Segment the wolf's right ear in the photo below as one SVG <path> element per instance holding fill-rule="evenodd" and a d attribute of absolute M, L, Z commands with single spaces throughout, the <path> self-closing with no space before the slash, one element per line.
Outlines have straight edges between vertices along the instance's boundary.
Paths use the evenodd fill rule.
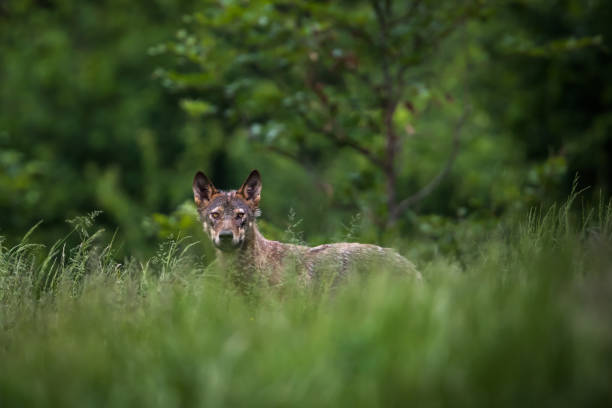
<path fill-rule="evenodd" d="M 203 206 L 207 205 L 213 195 L 218 192 L 212 183 L 204 173 L 198 171 L 195 176 L 193 182 L 192 186 L 194 195 L 194 200 L 197 206 Z"/>

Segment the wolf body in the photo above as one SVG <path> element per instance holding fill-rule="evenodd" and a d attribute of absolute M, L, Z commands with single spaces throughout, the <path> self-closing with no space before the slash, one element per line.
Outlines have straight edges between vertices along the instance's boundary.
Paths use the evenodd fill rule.
<path fill-rule="evenodd" d="M 421 276 L 413 264 L 391 249 L 368 244 L 348 243 L 325 244 L 314 247 L 284 243 L 267 239 L 257 230 L 256 217 L 260 214 L 259 207 L 262 183 L 260 173 L 254 169 L 243 184 L 238 190 L 226 191 L 218 190 L 203 172 L 197 172 L 193 181 L 194 199 L 204 231 L 208 234 L 217 251 L 217 258 L 221 268 L 230 271 L 232 280 L 239 286 L 262 280 L 271 285 L 277 285 L 286 281 L 288 272 L 295 271 L 295 276 L 301 283 L 309 285 L 315 282 L 329 282 L 333 285 L 354 275 L 382 269 L 396 271 L 420 280 Z"/>

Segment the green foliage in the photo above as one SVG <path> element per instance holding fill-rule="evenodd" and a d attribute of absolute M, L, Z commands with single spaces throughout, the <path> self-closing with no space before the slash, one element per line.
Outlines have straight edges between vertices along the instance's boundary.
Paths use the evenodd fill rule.
<path fill-rule="evenodd" d="M 178 31 L 175 41 L 155 47 L 155 52 L 171 52 L 177 57 L 174 69 L 157 71 L 164 83 L 177 90 L 190 90 L 199 96 L 197 100 L 185 99 L 182 106 L 193 116 L 206 116 L 205 123 L 215 123 L 227 134 L 249 140 L 265 150 L 298 164 L 315 178 L 331 177 L 339 191 L 324 182 L 317 183 L 333 204 L 362 210 L 380 226 L 395 223 L 407 209 L 405 185 L 416 184 L 414 174 L 417 166 L 404 166 L 414 145 L 408 141 L 418 127 L 417 118 L 435 103 L 449 104 L 449 89 L 427 72 L 442 41 L 468 21 L 488 10 L 480 1 L 444 2 L 403 2 L 394 1 L 320 2 L 300 1 L 291 3 L 260 1 L 206 2 L 200 10 L 187 19 L 185 29 Z M 443 115 L 456 116 L 462 109 L 454 108 Z M 452 132 L 447 128 L 441 131 L 442 140 Z M 436 170 L 442 166 L 435 158 Z"/>
<path fill-rule="evenodd" d="M 344 287 L 330 298 L 312 298 L 305 289 L 289 285 L 279 288 L 260 288 L 252 298 L 238 294 L 220 278 L 202 271 L 183 241 L 168 240 L 151 261 L 115 262 L 102 242 L 90 246 L 91 216 L 74 221 L 82 239 L 58 252 L 50 251 L 37 261 L 28 237 L 12 249 L 0 246 L 0 384 L 1 406 L 186 406 L 366 406 L 412 405 L 427 406 L 608 406 L 612 401 L 610 393 L 612 341 L 610 295 L 612 252 L 612 203 L 605 203 L 580 219 L 572 219 L 573 198 L 566 204 L 489 232 L 487 241 L 468 248 L 479 255 L 462 268 L 452 258 L 441 256 L 421 264 L 426 283 L 417 285 L 374 271 L 369 279 Z M 41 292 L 33 290 L 48 269 L 48 258 L 61 268 L 54 281 Z"/>
<path fill-rule="evenodd" d="M 52 242 L 66 230 L 64 220 L 96 208 L 103 208 L 102 221 L 113 226 L 119 226 L 131 249 L 141 247 L 145 240 L 140 229 L 141 216 L 162 208 L 171 209 L 178 200 L 188 197 L 183 189 L 173 188 L 175 178 L 167 175 L 169 167 L 175 171 L 184 137 L 178 99 L 166 93 L 151 77 L 154 61 L 145 51 L 149 46 L 169 36 L 180 22 L 180 17 L 194 2 L 140 1 L 81 2 L 77 1 L 40 2 L 8 0 L 0 4 L 0 76 L 3 82 L 0 91 L 0 232 L 12 238 L 18 236 L 31 225 L 42 218 L 46 222 L 34 233 L 46 242 Z M 183 174 L 187 193 L 191 168 Z"/>
<path fill-rule="evenodd" d="M 64 220 L 97 209 L 104 211 L 97 220 L 110 232 L 117 231 L 118 252 L 152 254 L 159 240 L 178 233 L 200 237 L 196 220 L 191 220 L 190 185 L 195 170 L 205 170 L 219 188 L 238 187 L 249 170 L 258 167 L 264 177 L 262 223 L 271 237 L 283 237 L 291 209 L 302 222 L 303 240 L 315 244 L 342 238 L 345 225 L 355 225 L 352 239 L 391 245 L 410 235 L 449 242 L 454 228 L 477 231 L 496 224 L 498 217 L 521 212 L 565 196 L 577 172 L 583 185 L 609 188 L 609 26 L 611 7 L 606 1 L 401 1 L 170 1 L 116 0 L 103 2 L 7 0 L 0 4 L 0 106 L 0 231 L 13 246 L 28 227 L 44 219 L 32 238 L 50 245 L 70 231 Z M 209 259 L 213 251 L 204 244 Z"/>
<path fill-rule="evenodd" d="M 558 187 L 547 191 L 547 200 L 555 200 L 567 194 L 574 176 L 578 171 L 583 186 L 598 186 L 610 192 L 612 176 L 609 158 L 611 154 L 610 120 L 612 83 L 608 73 L 612 68 L 612 59 L 609 49 L 612 39 L 612 29 L 609 22 L 612 17 L 612 8 L 609 1 L 599 0 L 586 2 L 550 0 L 540 1 L 507 1 L 507 6 L 497 9 L 495 15 L 480 34 L 487 58 L 483 59 L 475 76 L 478 82 L 475 90 L 498 130 L 508 133 L 515 142 L 522 144 L 527 163 L 537 166 L 551 158 L 563 158 L 567 167 L 563 181 Z"/>

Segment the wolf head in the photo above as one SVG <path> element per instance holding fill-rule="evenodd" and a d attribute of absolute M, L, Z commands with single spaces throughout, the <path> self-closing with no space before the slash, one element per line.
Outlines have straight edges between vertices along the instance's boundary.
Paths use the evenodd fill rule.
<path fill-rule="evenodd" d="M 256 217 L 259 213 L 258 207 L 260 199 L 261 185 L 261 178 L 258 170 L 253 170 L 241 187 L 237 190 L 232 190 L 227 192 L 218 190 L 203 172 L 197 172 L 193 181 L 193 187 L 194 199 L 204 230 L 217 248 L 225 252 L 230 252 L 242 247 L 250 235 L 249 233 L 253 230 Z"/>

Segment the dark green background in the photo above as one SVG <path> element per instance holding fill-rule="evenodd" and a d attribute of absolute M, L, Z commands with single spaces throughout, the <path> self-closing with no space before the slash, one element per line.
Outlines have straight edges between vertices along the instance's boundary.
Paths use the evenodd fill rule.
<path fill-rule="evenodd" d="M 274 238 L 287 238 L 282 232 L 298 221 L 304 240 L 315 243 L 347 236 L 392 245 L 398 237 L 412 236 L 439 239 L 460 223 L 469 228 L 485 227 L 503 216 L 566 197 L 578 173 L 578 187 L 591 187 L 582 197 L 586 200 L 608 192 L 612 184 L 612 82 L 611 78 L 612 3 L 605 1 L 420 2 L 414 17 L 399 25 L 386 48 L 366 47 L 345 30 L 356 26 L 378 39 L 374 2 L 310 2 L 300 11 L 283 2 L 131 1 L 5 1 L 0 4 L 0 234 L 14 242 L 39 220 L 45 221 L 35 232 L 39 240 L 51 243 L 70 228 L 64 220 L 95 210 L 103 210 L 99 220 L 111 234 L 116 228 L 124 249 L 149 252 L 158 238 L 182 231 L 198 233 L 191 202 L 191 180 L 196 170 L 204 170 L 220 188 L 237 188 L 253 167 L 263 173 L 262 228 Z M 398 161 L 397 195 L 405 198 L 425 185 L 441 170 L 449 154 L 453 132 L 466 105 L 470 107 L 461 131 L 460 151 L 449 173 L 431 194 L 402 213 L 396 223 L 388 226 L 384 180 L 380 171 L 352 149 L 330 143 L 323 134 L 308 130 L 298 119 L 299 108 L 313 113 L 316 126 L 325 127 L 325 117 L 317 116 L 315 104 L 296 106 L 295 97 L 317 98 L 305 82 L 301 61 L 309 60 L 309 48 L 320 52 L 315 73 L 336 105 L 337 117 L 350 137 L 378 152 L 384 140 L 372 129 L 382 120 L 367 86 L 348 92 L 349 57 L 356 56 L 357 71 L 375 84 L 385 51 L 399 56 L 391 64 L 410 64 L 410 76 L 395 119 L 402 149 Z M 316 23 L 333 33 L 327 43 L 318 43 L 311 28 Z M 390 2 L 394 14 L 400 19 L 413 2 Z M 446 27 L 453 28 L 438 40 L 437 36 Z M 284 149 L 300 160 L 277 153 Z M 410 43 L 418 35 L 421 46 Z"/>

